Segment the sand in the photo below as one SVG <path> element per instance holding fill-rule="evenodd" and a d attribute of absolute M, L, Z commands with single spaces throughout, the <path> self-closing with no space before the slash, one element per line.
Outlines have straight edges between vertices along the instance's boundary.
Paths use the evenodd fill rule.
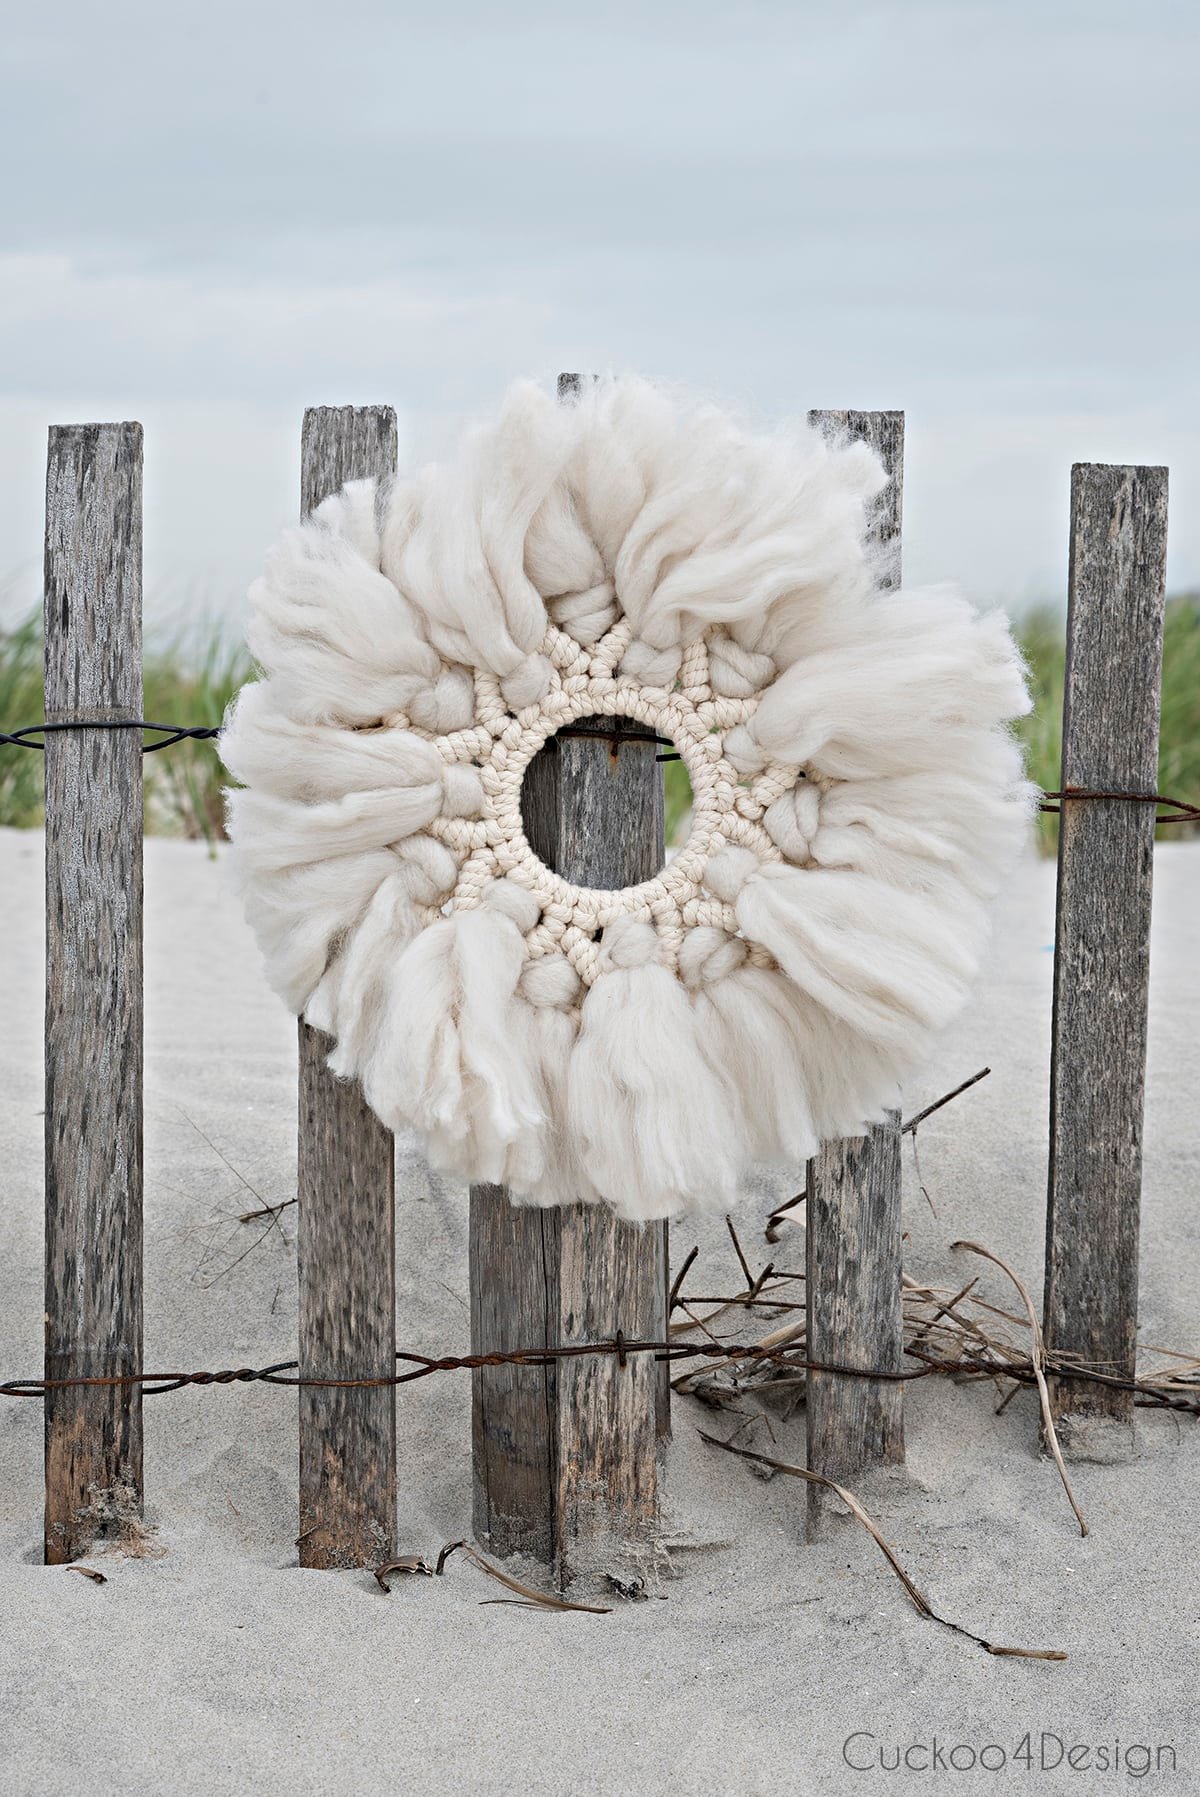
<path fill-rule="evenodd" d="M 311 1573 L 295 1565 L 295 1396 L 260 1386 L 186 1391 L 146 1403 L 146 1505 L 161 1557 L 91 1556 L 106 1584 L 40 1565 L 41 1409 L 0 1398 L 0 1789 L 9 1797 L 82 1793 L 833 1793 L 938 1787 L 961 1791 L 1199 1790 L 1197 1533 L 1200 1437 L 1189 1419 L 1140 1411 L 1140 1456 L 1129 1466 L 1077 1466 L 1072 1476 L 1093 1531 L 1081 1541 L 1051 1463 L 1037 1455 L 1035 1397 L 1023 1390 L 997 1419 L 991 1388 L 925 1381 L 908 1396 L 908 1468 L 862 1489 L 908 1566 L 942 1611 L 992 1639 L 1066 1649 L 1065 1665 L 995 1659 L 917 1616 L 868 1537 L 848 1523 L 819 1548 L 802 1545 L 803 1486 L 781 1477 L 766 1483 L 698 1440 L 714 1413 L 678 1401 L 667 1497 L 674 1572 L 654 1599 L 590 1617 L 484 1604 L 498 1589 L 460 1560 L 440 1580 L 408 1578 L 385 1597 L 369 1573 Z M 294 1027 L 265 986 L 220 865 L 197 846 L 156 840 L 147 844 L 146 1355 L 149 1365 L 263 1363 L 295 1351 L 294 1212 L 260 1235 L 233 1220 L 254 1201 L 287 1198 L 294 1184 Z M 987 1063 L 993 1075 L 922 1128 L 919 1147 L 935 1218 L 906 1170 L 910 1270 L 943 1281 L 968 1277 L 947 1244 L 969 1234 L 1008 1258 L 1041 1293 L 1054 869 L 1030 858 L 1002 902 L 993 962 L 976 1004 L 909 1092 L 911 1111 Z M 1200 847 L 1173 844 L 1158 850 L 1143 1239 L 1143 1340 L 1182 1347 L 1200 1343 L 1196 1104 Z M 0 1167 L 0 1371 L 13 1377 L 41 1369 L 41 838 L 0 830 Z M 398 1215 L 400 1339 L 427 1351 L 465 1348 L 468 1336 L 465 1193 L 432 1176 L 402 1143 Z M 469 1376 L 448 1374 L 399 1395 L 401 1549 L 428 1553 L 470 1531 Z M 698 1239 L 703 1288 L 719 1289 L 737 1278 L 724 1230 L 676 1228 L 678 1250 Z M 742 1238 L 760 1259 L 766 1199 L 747 1209 Z M 776 1429 L 778 1454 L 803 1458 L 803 1419 Z M 1173 1749 L 1139 1781 L 1140 1745 Z M 885 1771 L 898 1747 L 913 1769 Z"/>

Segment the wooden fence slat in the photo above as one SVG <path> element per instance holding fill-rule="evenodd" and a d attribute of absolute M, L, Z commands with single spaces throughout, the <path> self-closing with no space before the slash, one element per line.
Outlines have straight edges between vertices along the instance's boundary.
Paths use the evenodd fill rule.
<path fill-rule="evenodd" d="M 1051 1078 L 1050 1145 L 1044 1326 L 1048 1348 L 1121 1376 L 1135 1370 L 1141 1166 L 1155 807 L 1095 799 L 1063 804 L 1060 819 Z M 1070 555 L 1061 788 L 1151 792 L 1157 787 L 1169 471 L 1160 467 L 1077 465 L 1072 469 Z M 1133 1393 L 1062 1379 L 1051 1383 L 1052 1406 L 1064 1447 L 1079 1457 L 1120 1458 L 1133 1447 Z"/>
<path fill-rule="evenodd" d="M 298 1260 L 300 1373 L 308 1377 L 391 1376 L 395 1370 L 394 1137 L 368 1107 L 357 1083 L 337 1079 L 324 1063 L 331 1046 L 328 1037 L 299 1022 Z M 299 1558 L 303 1567 L 334 1568 L 376 1564 L 394 1552 L 397 1478 L 395 1388 L 301 1388 L 299 1392 Z M 397 460 L 395 411 L 381 407 L 308 408 L 304 416 L 301 450 L 301 508 L 304 515 L 350 479 L 391 475 Z"/>
<path fill-rule="evenodd" d="M 45 1025 L 45 1378 L 129 1374 L 142 1365 L 142 1072 L 143 1066 L 142 765 L 140 732 L 129 730 L 50 733 L 45 744 L 46 998 Z M 136 423 L 52 427 L 47 463 L 44 614 L 45 716 L 51 721 L 142 716 L 142 428 Z M 48 1391 L 45 1400 L 45 1561 L 58 1565 L 84 1554 L 93 1540 L 142 1515 L 142 1405 L 140 1388 L 115 1386 Z"/>
<path fill-rule="evenodd" d="M 523 1552 L 555 1566 L 561 1584 L 592 1566 L 600 1554 L 646 1536 L 657 1516 L 658 1441 L 669 1429 L 669 1390 L 664 1371 L 647 1356 L 632 1356 L 623 1369 L 613 1357 L 583 1358 L 552 1366 L 484 1368 L 473 1372 L 474 1529 L 498 1556 Z M 470 1268 L 472 1351 L 503 1351 L 532 1343 L 577 1343 L 626 1335 L 663 1337 L 666 1321 L 667 1278 L 665 1225 L 638 1227 L 616 1220 L 606 1208 L 580 1205 L 547 1210 L 514 1206 L 503 1188 L 476 1185 L 471 1191 Z M 526 831 L 533 851 L 570 881 L 616 888 L 642 881 L 663 863 L 663 786 L 655 745 L 626 738 L 637 727 L 619 719 L 584 719 L 580 726 L 609 733 L 603 737 L 558 736 L 547 743 L 528 769 L 522 795 Z M 559 394 L 569 398 L 578 378 L 563 376 Z"/>
<path fill-rule="evenodd" d="M 808 1354 L 814 1359 L 899 1371 L 903 1367 L 900 1214 L 901 1158 L 900 1118 L 895 1112 L 887 1123 L 875 1126 L 866 1136 L 827 1143 L 808 1167 L 806 1209 L 806 1281 Z M 904 1461 L 902 1385 L 811 1371 L 807 1376 L 806 1431 L 808 1469 L 844 1484 L 868 1467 Z M 807 1532 L 810 1540 L 819 1539 L 831 1506 L 841 1508 L 826 1490 L 807 1486 Z"/>
<path fill-rule="evenodd" d="M 901 1291 L 901 1180 L 899 1116 L 894 1114 L 863 1137 L 828 1143 L 808 1166 L 806 1186 L 807 1351 L 812 1358 L 899 1371 L 903 1363 Z M 844 1483 L 868 1466 L 904 1461 L 903 1388 L 899 1383 L 810 1373 L 806 1384 L 807 1469 Z M 879 454 L 891 479 L 877 504 L 870 535 L 881 557 L 879 579 L 885 590 L 899 587 L 901 575 L 904 412 L 812 411 L 808 421 L 831 435 L 867 441 Z M 837 1503 L 822 1487 L 807 1486 L 807 1537 L 817 1540 Z"/>
<path fill-rule="evenodd" d="M 659 1368 L 648 1356 L 633 1356 L 622 1369 L 613 1357 L 583 1358 L 544 1368 L 484 1368 L 473 1372 L 474 1528 L 496 1554 L 525 1553 L 557 1566 L 562 1584 L 589 1565 L 600 1550 L 644 1536 L 655 1520 L 657 1504 L 657 1441 L 662 1422 Z M 548 1210 L 514 1206 L 503 1188 L 477 1185 L 471 1192 L 472 1352 L 503 1351 L 532 1343 L 577 1343 L 624 1335 L 662 1338 L 666 1320 L 665 1231 L 661 1225 L 640 1228 L 615 1219 L 606 1208 L 584 1204 Z M 522 793 L 527 835 L 535 852 L 570 881 L 615 888 L 647 879 L 662 863 L 663 814 L 662 778 L 654 744 L 626 738 L 637 727 L 619 719 L 585 719 L 580 727 L 611 732 L 605 738 L 553 737 L 530 765 Z"/>

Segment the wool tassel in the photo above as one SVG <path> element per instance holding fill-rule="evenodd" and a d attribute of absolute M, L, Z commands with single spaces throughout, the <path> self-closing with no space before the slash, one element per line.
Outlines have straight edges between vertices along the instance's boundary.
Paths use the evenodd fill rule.
<path fill-rule="evenodd" d="M 660 524 L 654 540 L 658 554 L 645 604 L 624 602 L 628 614 L 637 618 L 639 634 L 656 641 L 667 619 L 675 619 L 686 642 L 714 623 L 728 623 L 744 647 L 769 654 L 784 632 L 769 622 L 786 606 L 792 635 L 799 619 L 829 604 L 831 583 L 849 573 L 852 578 L 842 599 L 868 591 L 869 576 L 860 547 L 865 502 L 883 480 L 877 459 L 864 448 L 834 452 L 811 432 L 796 439 L 755 439 L 729 427 L 728 421 L 700 415 L 688 433 L 688 473 L 679 486 L 656 493 L 656 507 L 648 506 L 629 542 L 636 543 L 657 511 L 670 527 Z"/>
<path fill-rule="evenodd" d="M 587 535 L 596 543 L 605 572 L 612 577 L 623 544 L 645 504 L 655 464 L 659 461 L 676 428 L 672 409 L 667 397 L 645 381 L 604 378 L 584 384 L 568 410 L 575 432 L 567 472 L 569 490 Z"/>
<path fill-rule="evenodd" d="M 287 868 L 375 851 L 427 827 L 440 813 L 456 816 L 479 815 L 484 795 L 477 768 L 445 763 L 433 744 L 407 731 L 350 732 L 314 723 L 299 726 L 276 709 L 272 681 L 245 687 L 232 710 L 220 743 L 225 764 L 247 787 L 228 792 L 227 815 L 236 858 L 247 879 L 264 879 Z"/>
<path fill-rule="evenodd" d="M 709 862 L 704 880 L 717 895 L 734 906 L 742 933 L 768 950 L 799 989 L 868 1043 L 889 1048 L 909 1066 L 927 1052 L 931 1035 L 954 1015 L 976 970 L 982 935 L 982 915 L 973 906 L 955 918 L 919 894 L 885 886 L 855 872 L 815 869 L 800 871 L 776 864 L 761 865 L 749 850 L 728 847 Z"/>
<path fill-rule="evenodd" d="M 315 507 L 310 515 L 313 520 L 344 540 L 375 571 L 382 567 L 382 541 L 380 529 L 380 512 L 390 481 L 367 477 L 349 481 Z"/>
<path fill-rule="evenodd" d="M 227 713 L 220 739 L 222 760 L 240 783 L 282 798 L 314 803 L 335 801 L 352 794 L 384 789 L 395 790 L 437 788 L 445 778 L 446 766 L 431 740 L 397 727 L 349 730 L 317 721 L 299 722 L 280 709 L 277 686 L 269 680 L 244 686 Z M 474 789 L 478 806 L 483 796 L 476 774 Z"/>
<path fill-rule="evenodd" d="M 638 1221 L 677 1213 L 687 1206 L 723 1210 L 734 1202 L 743 1158 L 727 1093 L 702 1052 L 687 994 L 671 972 L 657 962 L 658 942 L 651 924 L 622 916 L 604 930 L 601 972 L 585 1000 L 579 1037 L 571 1058 L 568 1080 L 569 1118 L 581 1141 L 581 1155 L 598 1190 L 620 1217 Z"/>
<path fill-rule="evenodd" d="M 691 946 L 698 929 L 685 940 L 680 957 L 681 976 L 694 985 L 699 961 L 700 984 L 694 995 L 706 1051 L 736 1087 L 754 1158 L 759 1162 L 806 1161 L 823 1141 L 861 1134 L 900 1102 L 893 1051 L 865 1040 L 854 1027 L 821 1006 L 780 973 L 746 964 L 743 944 L 719 931 L 726 945 L 717 952 Z"/>
<path fill-rule="evenodd" d="M 373 896 L 396 866 L 393 855 L 385 847 L 366 854 L 353 853 L 260 873 L 251 858 L 235 851 L 228 865 L 231 887 L 240 895 L 248 922 L 257 939 L 269 984 L 294 1014 L 301 1014 L 326 971 L 338 940 L 352 930 Z"/>
<path fill-rule="evenodd" d="M 833 779 L 867 779 L 883 775 L 961 768 L 973 772 L 973 756 L 994 729 L 1030 710 L 1021 661 L 1002 613 L 977 615 L 963 599 L 949 590 L 933 589 L 878 596 L 840 620 L 834 647 L 818 647 L 789 666 L 767 690 L 748 726 L 730 733 L 726 751 L 741 772 L 757 771 L 768 757 L 814 770 Z"/>
<path fill-rule="evenodd" d="M 341 1077 L 359 1077 L 374 1052 L 387 1003 L 389 970 L 420 930 L 425 916 L 436 911 L 457 876 L 457 865 L 451 852 L 432 836 L 415 835 L 390 852 L 391 870 L 370 899 L 353 930 L 336 943 L 328 968 L 304 1010 L 306 1022 L 333 1038 L 335 1043 L 327 1064 Z"/>
<path fill-rule="evenodd" d="M 499 676 L 507 700 L 518 709 L 538 701 L 548 688 L 552 669 L 539 651 L 548 622 L 545 604 L 525 569 L 525 540 L 530 524 L 560 476 L 571 437 L 567 413 L 535 385 L 525 382 L 511 389 L 497 422 L 468 436 L 458 462 L 427 470 L 418 484 L 418 513 L 392 569 L 397 586 L 422 610 L 431 643 L 446 656 L 490 669 Z"/>
<path fill-rule="evenodd" d="M 416 616 L 392 583 L 359 555 L 352 545 L 315 521 L 289 530 L 268 558 L 266 573 L 251 587 L 247 639 L 254 656 L 274 679 L 278 705 L 299 720 L 322 720 L 354 727 L 409 708 L 417 694 L 446 678 L 438 652 L 423 638 Z M 471 722 L 470 682 L 462 694 L 461 715 L 445 727 L 456 728 Z"/>
<path fill-rule="evenodd" d="M 570 1061 L 580 1025 L 572 1009 L 582 988 L 579 977 L 566 957 L 555 952 L 527 963 L 519 984 L 522 1028 L 526 1030 L 530 1055 L 537 1074 L 544 1118 L 536 1163 L 531 1166 L 528 1153 L 509 1155 L 504 1179 L 514 1200 L 541 1206 L 598 1201 L 599 1195 L 579 1155 L 577 1144 L 568 1124 L 568 1077 Z"/>
<path fill-rule="evenodd" d="M 525 957 L 523 934 L 538 920 L 538 901 L 510 880 L 492 884 L 482 905 L 431 924 L 411 943 L 392 970 L 376 1051 L 366 1070 L 365 1091 L 370 1105 L 394 1129 L 410 1124 L 427 1133 L 432 1158 L 444 1168 L 484 1182 L 502 1183 L 509 1155 L 525 1156 L 527 1173 L 537 1160 L 536 1147 L 544 1122 L 537 1077 L 514 1000 Z"/>
<path fill-rule="evenodd" d="M 815 1153 L 820 1143 L 812 1120 L 806 1072 L 794 1012 L 788 1005 L 786 984 L 776 972 L 746 964 L 746 942 L 718 928 L 698 927 L 686 934 L 680 953 L 680 975 L 693 994 L 698 1036 L 702 1051 L 715 1072 L 727 1082 L 741 1122 L 749 1155 L 755 1162 L 803 1162 Z"/>
<path fill-rule="evenodd" d="M 819 866 L 852 868 L 897 887 L 929 889 L 938 882 L 946 887 L 945 905 L 953 914 L 963 893 L 987 900 L 994 896 L 1026 843 L 1038 791 L 1024 781 L 1020 749 L 1002 732 L 991 732 L 973 751 L 970 774 L 954 769 L 832 784 L 823 793 L 807 851 Z"/>

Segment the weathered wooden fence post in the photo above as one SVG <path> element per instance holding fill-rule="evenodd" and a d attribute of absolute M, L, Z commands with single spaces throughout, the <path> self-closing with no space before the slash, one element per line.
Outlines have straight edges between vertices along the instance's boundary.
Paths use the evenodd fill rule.
<path fill-rule="evenodd" d="M 615 1357 L 577 1358 L 545 1367 L 489 1367 L 473 1373 L 474 1530 L 499 1556 L 522 1552 L 554 1565 L 563 1585 L 605 1553 L 645 1537 L 657 1516 L 658 1434 L 665 1427 L 661 1372 L 651 1357 L 638 1354 L 621 1367 Z M 619 1329 L 629 1338 L 663 1338 L 666 1320 L 665 1228 L 630 1226 L 595 1205 L 546 1210 L 514 1206 L 503 1188 L 479 1185 L 471 1190 L 470 1259 L 472 1351 L 613 1339 Z M 577 727 L 603 734 L 558 736 L 547 743 L 528 769 L 522 794 L 526 832 L 534 852 L 566 879 L 585 885 L 617 888 L 650 878 L 663 863 L 663 788 L 656 746 L 626 734 L 638 728 L 618 718 L 592 718 Z M 575 382 L 562 376 L 559 391 L 568 400 Z"/>
<path fill-rule="evenodd" d="M 136 729 L 48 732 L 45 745 L 46 983 L 45 1040 L 45 1378 L 126 1375 L 141 1369 L 142 1348 L 142 1154 L 143 982 L 142 907 L 142 743 Z M 142 429 L 137 423 L 54 427 L 50 430 L 46 491 L 44 626 L 45 716 L 48 721 L 139 719 L 142 705 Z M 86 1551 L 92 1540 L 140 1516 L 142 1507 L 142 1401 L 140 1387 L 119 1385 L 48 1390 L 45 1400 L 45 1560 L 64 1564 Z"/>
<path fill-rule="evenodd" d="M 1135 1371 L 1142 1138 L 1155 806 L 1112 799 L 1061 800 L 1054 983 L 1044 1329 L 1047 1348 L 1103 1372 L 1130 1377 Z M 1061 788 L 1152 795 L 1157 786 L 1168 496 L 1167 468 L 1077 465 L 1072 470 L 1069 580 Z M 1052 1408 L 1064 1447 L 1079 1457 L 1121 1458 L 1133 1449 L 1133 1393 L 1062 1378 L 1051 1381 Z"/>
<path fill-rule="evenodd" d="M 298 1260 L 299 1292 L 299 1364 L 302 1377 L 331 1378 L 391 1376 L 395 1370 L 394 1138 L 369 1109 L 357 1083 L 337 1079 L 325 1065 L 329 1039 L 299 1022 Z M 378 1563 L 394 1551 L 396 1500 L 395 1388 L 302 1387 L 299 1392 L 299 1556 L 302 1567 L 332 1568 Z M 391 407 L 307 409 L 301 444 L 301 510 L 306 514 L 348 480 L 392 474 L 397 456 L 396 418 Z"/>
<path fill-rule="evenodd" d="M 808 1168 L 806 1186 L 806 1264 L 807 1352 L 813 1359 L 899 1371 L 903 1366 L 900 1119 L 898 1112 L 863 1137 L 826 1143 Z M 868 1466 L 904 1461 L 903 1386 L 897 1381 L 876 1381 L 812 1372 L 807 1376 L 806 1429 L 808 1470 L 845 1483 Z M 865 440 L 878 452 L 891 479 L 878 504 L 872 536 L 884 555 L 881 585 L 894 590 L 901 580 L 904 412 L 814 411 L 809 422 L 831 434 Z M 811 1483 L 807 1488 L 807 1539 L 818 1540 L 830 1510 L 830 1493 Z"/>

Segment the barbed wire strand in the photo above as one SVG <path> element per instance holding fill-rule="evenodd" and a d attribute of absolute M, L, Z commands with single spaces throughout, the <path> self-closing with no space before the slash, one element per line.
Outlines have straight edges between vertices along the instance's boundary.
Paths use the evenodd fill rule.
<path fill-rule="evenodd" d="M 718 1359 L 724 1363 L 772 1360 L 790 1372 L 807 1372 L 901 1384 L 937 1374 L 991 1377 L 999 1374 L 1027 1384 L 1037 1382 L 1033 1359 L 1013 1360 L 988 1356 L 938 1358 L 917 1342 L 903 1349 L 920 1363 L 913 1369 L 863 1367 L 811 1359 L 780 1345 L 628 1339 L 619 1331 L 614 1338 L 597 1343 L 565 1344 L 462 1355 L 429 1356 L 401 1350 L 394 1356 L 406 1369 L 389 1375 L 338 1378 L 300 1375 L 298 1360 L 281 1361 L 261 1368 L 233 1368 L 187 1372 L 134 1372 L 6 1381 L 0 1384 L 0 1396 L 37 1399 L 52 1391 L 85 1387 L 141 1387 L 145 1396 L 163 1395 L 187 1387 L 256 1382 L 292 1388 L 374 1389 L 402 1386 L 438 1373 L 508 1366 L 545 1367 L 566 1359 L 615 1356 L 623 1366 L 631 1355 L 652 1354 L 656 1362 L 672 1363 L 694 1359 Z M 1065 1357 L 1043 1356 L 1043 1370 L 1051 1375 L 1132 1391 L 1144 1402 L 1200 1415 L 1200 1396 L 1192 1399 L 1136 1378 L 1100 1372 Z"/>
<path fill-rule="evenodd" d="M 83 719 L 46 721 L 25 726 L 11 732 L 0 732 L 0 745 L 44 751 L 45 734 L 89 729 L 108 730 L 134 729 L 159 735 L 161 740 L 143 745 L 143 753 L 153 753 L 184 740 L 216 740 L 224 726 L 181 726 L 138 719 Z M 1200 805 L 1163 794 L 1072 787 L 1059 791 L 1043 792 L 1038 809 L 1045 814 L 1060 815 L 1064 802 L 1091 801 L 1115 801 L 1148 804 L 1164 808 L 1168 814 L 1156 817 L 1156 826 L 1180 823 L 1200 823 Z M 602 736 L 616 739 L 653 741 L 670 750 L 669 740 L 650 733 L 621 731 L 619 739 L 613 732 L 578 727 L 561 730 L 560 735 Z M 678 760 L 677 753 L 668 753 L 655 758 L 660 761 Z"/>
<path fill-rule="evenodd" d="M 215 740 L 220 736 L 223 726 L 184 726 L 157 723 L 140 719 L 92 719 L 88 720 L 47 720 L 20 728 L 13 732 L 0 732 L 0 745 L 44 751 L 45 743 L 37 739 L 45 735 L 89 729 L 106 730 L 121 730 L 134 729 L 159 734 L 163 740 L 143 745 L 143 753 L 152 753 L 184 740 Z"/>

